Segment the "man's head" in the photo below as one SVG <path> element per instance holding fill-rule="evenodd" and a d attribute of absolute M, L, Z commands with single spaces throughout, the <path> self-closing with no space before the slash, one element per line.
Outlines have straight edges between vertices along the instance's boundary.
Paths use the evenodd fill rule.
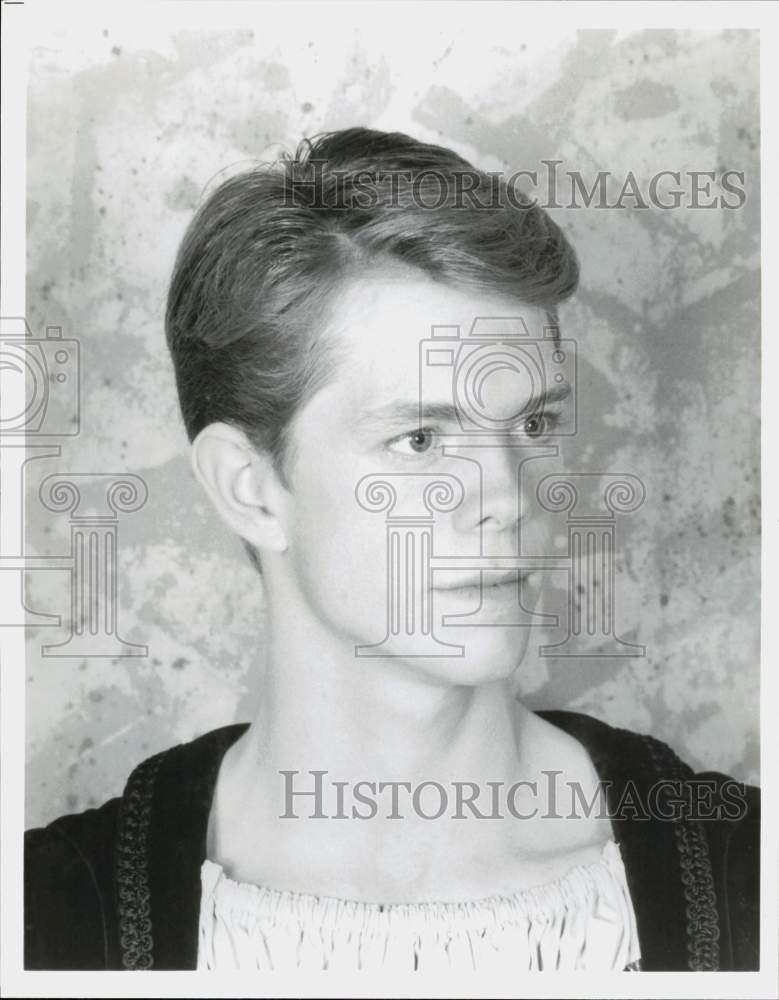
<path fill-rule="evenodd" d="M 419 396 L 419 346 L 435 323 L 469 328 L 476 316 L 524 316 L 537 340 L 560 302 L 575 290 L 578 272 L 575 254 L 558 227 L 540 208 L 505 197 L 504 187 L 452 152 L 399 135 L 352 128 L 302 144 L 295 156 L 231 179 L 213 193 L 192 222 L 178 256 L 169 296 L 166 325 L 187 432 L 195 442 L 195 472 L 224 518 L 261 557 L 287 607 L 298 604 L 348 643 L 374 637 L 385 608 L 385 534 L 380 520 L 355 505 L 355 487 L 362 476 L 382 472 L 432 475 L 448 471 L 481 493 L 474 468 L 438 452 L 434 460 L 417 421 L 401 415 Z M 493 554 L 510 555 L 515 549 L 517 524 L 505 487 L 510 463 L 489 478 L 501 495 L 467 501 L 438 527 L 443 552 L 478 556 L 477 536 L 491 535 Z M 495 405 L 510 415 L 523 405 L 499 375 L 490 383 Z M 449 613 L 465 612 L 462 591 L 453 596 L 444 585 L 439 603 Z"/>

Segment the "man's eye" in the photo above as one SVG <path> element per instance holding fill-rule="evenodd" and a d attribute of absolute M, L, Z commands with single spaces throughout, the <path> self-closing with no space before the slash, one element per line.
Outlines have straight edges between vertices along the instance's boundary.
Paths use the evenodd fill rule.
<path fill-rule="evenodd" d="M 421 428 L 401 435 L 389 442 L 391 449 L 404 454 L 423 454 L 429 451 L 435 446 L 437 439 L 437 435 L 432 429 L 426 428 Z"/>
<path fill-rule="evenodd" d="M 520 426 L 521 431 L 530 438 L 538 438 L 546 434 L 553 432 L 559 421 L 559 415 L 552 412 L 533 414 L 524 420 Z"/>
<path fill-rule="evenodd" d="M 545 418 L 543 414 L 536 414 L 526 419 L 522 425 L 522 429 L 527 436 L 532 437 L 540 437 L 545 431 L 547 426 Z"/>

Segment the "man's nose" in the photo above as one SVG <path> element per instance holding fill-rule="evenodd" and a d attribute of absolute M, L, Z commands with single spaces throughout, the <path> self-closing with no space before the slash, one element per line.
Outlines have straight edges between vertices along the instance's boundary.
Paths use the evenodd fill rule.
<path fill-rule="evenodd" d="M 462 471 L 460 477 L 465 489 L 465 501 L 455 513 L 455 526 L 459 532 L 480 535 L 482 555 L 505 555 L 519 547 L 519 532 L 526 528 L 530 509 L 529 460 L 554 454 L 554 450 L 536 447 L 528 447 L 498 439 L 491 443 L 483 440 L 478 447 L 467 447 L 458 451 L 458 457 L 468 460 L 468 472 Z"/>
<path fill-rule="evenodd" d="M 486 534 L 493 534 L 517 531 L 522 514 L 522 509 L 517 472 L 517 451 L 503 447 L 487 448 L 482 463 L 482 488 L 481 509 L 477 526 Z"/>
<path fill-rule="evenodd" d="M 502 535 L 506 532 L 515 532 L 518 528 L 522 507 L 519 494 L 517 468 L 520 460 L 517 450 L 497 444 L 489 445 L 484 441 L 480 447 L 458 449 L 458 458 L 467 460 L 468 466 L 460 465 L 460 477 L 465 489 L 465 499 L 455 516 L 457 530 L 468 533 L 480 532 L 484 535 Z"/>

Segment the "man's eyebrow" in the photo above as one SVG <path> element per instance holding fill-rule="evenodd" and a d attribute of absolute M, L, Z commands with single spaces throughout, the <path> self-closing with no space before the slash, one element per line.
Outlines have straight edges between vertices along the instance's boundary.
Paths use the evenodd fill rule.
<path fill-rule="evenodd" d="M 416 426 L 437 422 L 444 423 L 458 421 L 458 409 L 453 402 L 421 403 L 417 401 L 396 400 L 373 407 L 369 407 L 359 412 L 357 416 L 360 422 L 371 425 L 405 424 Z M 542 393 L 536 398 L 533 412 L 542 411 L 547 405 L 569 398 L 572 392 L 570 384 L 565 383 L 550 388 Z M 518 413 L 525 412 L 532 401 L 528 400 L 527 404 Z"/>

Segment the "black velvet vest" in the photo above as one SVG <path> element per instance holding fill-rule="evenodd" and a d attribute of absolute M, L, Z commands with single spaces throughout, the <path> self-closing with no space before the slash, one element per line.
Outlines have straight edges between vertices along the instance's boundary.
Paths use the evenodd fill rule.
<path fill-rule="evenodd" d="M 207 824 L 217 775 L 224 752 L 245 732 L 246 724 L 220 728 L 147 759 L 132 772 L 122 796 L 83 813 L 60 817 L 48 826 L 28 831 L 25 842 L 25 968 L 41 970 L 196 969 L 200 896 L 200 868 L 206 857 Z M 605 788 L 614 831 L 622 853 L 639 933 L 642 971 L 759 969 L 759 789 L 743 785 L 738 810 L 727 793 L 734 783 L 724 775 L 711 772 L 695 775 L 665 744 L 576 713 L 555 711 L 537 713 L 584 745 Z M 659 787 L 666 790 L 697 785 L 707 788 L 707 816 L 663 818 L 646 814 L 646 806 Z"/>

